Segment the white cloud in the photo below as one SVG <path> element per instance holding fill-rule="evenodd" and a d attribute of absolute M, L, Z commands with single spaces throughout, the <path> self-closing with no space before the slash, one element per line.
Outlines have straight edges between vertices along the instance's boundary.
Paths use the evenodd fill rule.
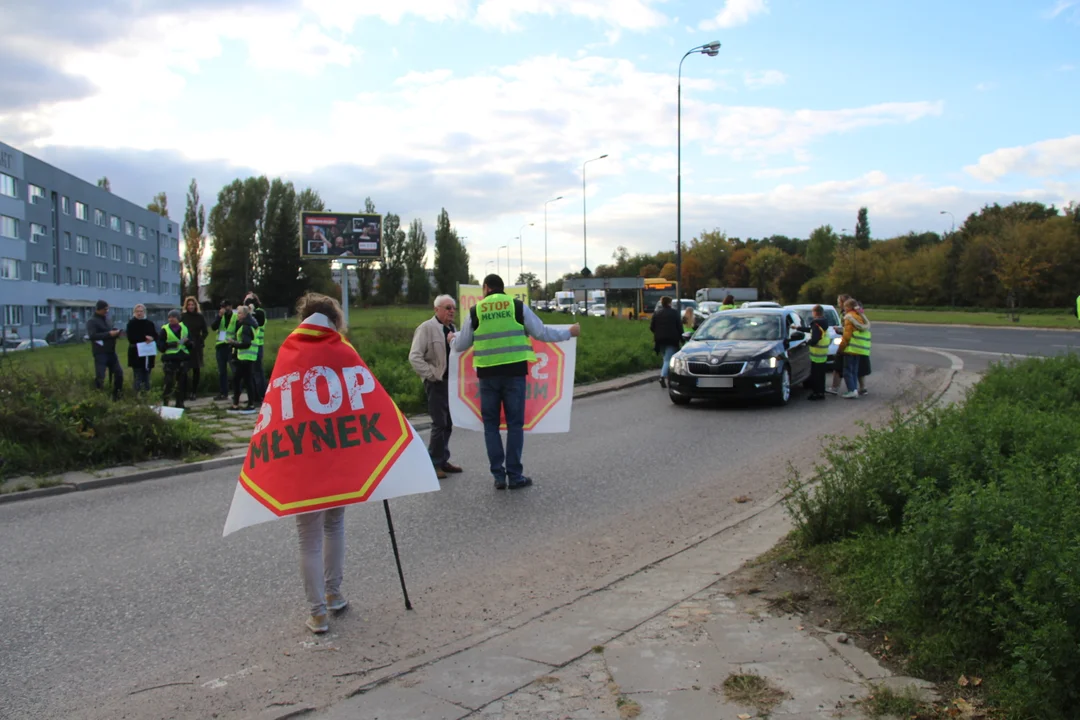
<path fill-rule="evenodd" d="M 641 31 L 665 26 L 669 19 L 652 7 L 658 0 L 482 0 L 476 10 L 475 19 L 481 25 L 506 31 L 521 30 L 518 20 L 521 16 L 538 15 L 554 16 L 564 14 L 602 22 L 616 28 L 634 31 Z"/>
<path fill-rule="evenodd" d="M 703 30 L 727 29 L 748 23 L 754 16 L 768 12 L 768 6 L 766 0 L 725 0 L 724 6 L 714 18 L 700 22 L 698 27 Z"/>
<path fill-rule="evenodd" d="M 770 86 L 781 85 L 785 83 L 787 79 L 785 74 L 776 70 L 767 70 L 763 71 L 746 71 L 743 75 L 743 79 L 746 86 L 753 89 Z"/>
<path fill-rule="evenodd" d="M 767 168 L 754 172 L 754 178 L 764 179 L 777 178 L 804 173 L 810 170 L 810 166 L 806 165 L 793 166 L 773 168 Z"/>
<path fill-rule="evenodd" d="M 1041 141 L 1029 145 L 998 149 L 980 157 L 977 163 L 964 168 L 966 172 L 977 179 L 987 182 L 995 181 L 1007 175 L 1018 174 L 1042 178 L 1053 177 L 1080 170 L 1080 134 L 1066 137 Z"/>
<path fill-rule="evenodd" d="M 1080 3 L 1080 0 L 1058 0 L 1053 7 L 1044 13 L 1044 17 L 1051 19 L 1057 18 L 1067 11 Z M 1077 14 L 1074 12 L 1073 17 Z"/>
<path fill-rule="evenodd" d="M 398 24 L 405 16 L 413 16 L 429 22 L 440 22 L 448 20 L 459 20 L 467 17 L 471 6 L 471 0 L 393 0 L 389 2 L 382 0 L 303 0 L 303 7 L 316 15 L 323 26 L 351 30 L 359 18 L 376 17 L 390 24 Z"/>

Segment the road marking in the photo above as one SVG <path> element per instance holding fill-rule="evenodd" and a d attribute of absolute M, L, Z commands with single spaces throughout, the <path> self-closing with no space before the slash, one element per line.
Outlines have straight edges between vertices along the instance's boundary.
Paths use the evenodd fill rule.
<path fill-rule="evenodd" d="M 921 350 L 940 353 L 947 356 L 956 357 L 953 353 L 965 353 L 979 355 L 1000 357 L 1005 356 L 1019 358 L 1042 357 L 1044 356 L 1022 354 L 1006 352 L 999 352 L 972 350 L 953 348 L 948 349 L 909 345 L 891 344 L 883 344 L 879 343 L 878 347 L 890 347 L 902 349 Z"/>

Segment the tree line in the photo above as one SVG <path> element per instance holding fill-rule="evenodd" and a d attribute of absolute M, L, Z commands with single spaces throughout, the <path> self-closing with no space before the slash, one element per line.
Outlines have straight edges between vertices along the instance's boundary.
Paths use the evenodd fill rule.
<path fill-rule="evenodd" d="M 815 228 L 805 240 L 776 234 L 762 239 L 736 239 L 719 230 L 703 231 L 684 246 L 680 290 L 686 298 L 702 287 L 756 287 L 760 297 L 789 303 L 829 302 L 841 293 L 853 294 L 866 304 L 1003 308 L 1008 307 L 1074 307 L 1080 285 L 1080 205 L 1070 204 L 1062 210 L 1036 202 L 1015 202 L 1006 206 L 988 205 L 968 216 L 960 227 L 947 233 L 913 232 L 886 239 L 872 239 L 867 207 L 858 210 L 854 233 L 837 233 L 830 224 Z M 674 281 L 677 271 L 674 251 L 632 254 L 622 246 L 613 255 L 611 263 L 596 267 L 594 277 L 662 277 Z M 581 277 L 570 273 L 546 288 L 549 295 L 562 287 L 562 280 Z"/>

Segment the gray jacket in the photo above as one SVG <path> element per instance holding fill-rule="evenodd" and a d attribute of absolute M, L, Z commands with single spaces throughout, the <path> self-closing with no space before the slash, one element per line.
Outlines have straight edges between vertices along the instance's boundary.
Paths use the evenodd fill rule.
<path fill-rule="evenodd" d="M 86 323 L 87 334 L 92 345 L 92 354 L 110 353 L 114 353 L 116 349 L 116 338 L 110 334 L 113 328 L 106 318 L 101 317 L 95 312 Z"/>

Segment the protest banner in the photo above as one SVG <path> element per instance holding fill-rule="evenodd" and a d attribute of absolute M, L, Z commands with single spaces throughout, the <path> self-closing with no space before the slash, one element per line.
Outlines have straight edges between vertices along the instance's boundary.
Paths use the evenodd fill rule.
<path fill-rule="evenodd" d="M 529 364 L 526 378 L 525 433 L 569 433 L 570 427 L 576 356 L 576 337 L 564 342 L 550 343 L 530 338 L 537 360 Z M 463 353 L 452 352 L 450 357 L 449 382 L 449 404 L 454 427 L 483 432 L 480 398 L 479 380 L 472 362 L 473 347 Z M 506 429 L 505 414 L 502 419 L 501 428 Z"/>
<path fill-rule="evenodd" d="M 383 500 L 397 496 L 439 490 L 439 485 L 424 443 L 355 350 L 321 313 L 304 320 L 281 345 L 238 481 L 223 534 L 229 534 L 244 527 L 286 516 L 346 505 Z"/>
<path fill-rule="evenodd" d="M 458 284 L 458 306 L 460 314 L 460 322 L 464 323 L 469 317 L 470 311 L 484 298 L 481 285 L 466 285 Z M 529 294 L 527 286 L 506 286 L 505 293 L 529 305 Z"/>

